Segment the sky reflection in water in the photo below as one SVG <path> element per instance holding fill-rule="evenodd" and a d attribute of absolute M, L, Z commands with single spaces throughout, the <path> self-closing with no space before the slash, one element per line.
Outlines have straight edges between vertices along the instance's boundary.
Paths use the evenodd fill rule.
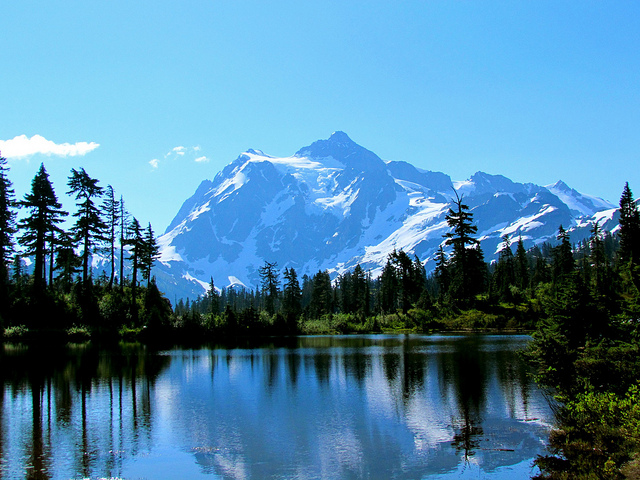
<path fill-rule="evenodd" d="M 154 351 L 134 343 L 109 352 L 88 346 L 34 354 L 33 350 L 6 345 L 2 354 L 3 401 L 0 405 L 0 477 L 24 479 L 27 473 L 38 478 L 209 478 L 242 479 L 369 478 L 373 479 L 526 478 L 532 473 L 532 459 L 543 452 L 552 415 L 543 395 L 536 389 L 516 351 L 526 345 L 528 336 L 346 336 L 275 339 L 252 348 L 207 348 Z"/>

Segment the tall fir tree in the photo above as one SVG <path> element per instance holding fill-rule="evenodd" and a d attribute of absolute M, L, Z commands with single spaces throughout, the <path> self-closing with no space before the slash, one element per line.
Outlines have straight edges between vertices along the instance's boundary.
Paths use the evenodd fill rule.
<path fill-rule="evenodd" d="M 283 276 L 284 276 L 283 296 L 282 309 L 286 319 L 287 325 L 289 331 L 295 331 L 297 321 L 302 311 L 301 299 L 302 297 L 302 292 L 295 269 L 291 268 L 285 268 Z"/>
<path fill-rule="evenodd" d="M 18 222 L 19 229 L 23 232 L 18 241 L 25 249 L 24 254 L 34 256 L 34 266 L 33 270 L 34 288 L 36 292 L 41 292 L 45 284 L 44 269 L 46 252 L 46 241 L 50 231 L 54 231 L 67 214 L 58 200 L 43 163 L 32 181 L 31 192 L 26 194 L 20 205 L 29 210 L 28 216 Z"/>
<path fill-rule="evenodd" d="M 277 270 L 277 262 L 269 262 L 265 261 L 265 264 L 259 268 L 259 273 L 261 280 L 262 288 L 264 296 L 265 309 L 270 315 L 274 314 L 276 310 L 279 288 L 279 282 Z"/>
<path fill-rule="evenodd" d="M 399 306 L 399 299 L 398 294 L 401 288 L 396 269 L 392 263 L 391 254 L 387 257 L 387 261 L 378 280 L 379 285 L 378 290 L 377 308 L 382 312 L 387 313 L 395 312 Z"/>
<path fill-rule="evenodd" d="M 213 316 L 219 314 L 220 302 L 220 296 L 217 291 L 215 286 L 213 277 L 211 277 L 209 287 L 207 294 L 209 298 L 209 313 Z"/>
<path fill-rule="evenodd" d="M 83 284 L 87 284 L 90 278 L 89 261 L 92 255 L 102 240 L 106 226 L 102 218 L 100 209 L 96 202 L 101 196 L 104 189 L 98 185 L 98 180 L 90 177 L 83 168 L 79 170 L 72 169 L 71 174 L 68 180 L 69 194 L 75 194 L 77 210 L 74 214 L 76 221 L 72 228 L 75 240 L 81 247 L 81 255 L 83 263 L 82 276 Z"/>
<path fill-rule="evenodd" d="M 620 228 L 618 234 L 620 242 L 619 257 L 622 263 L 626 263 L 630 262 L 634 265 L 640 265 L 640 214 L 627 181 L 624 187 L 620 202 L 620 215 L 619 224 Z"/>
<path fill-rule="evenodd" d="M 126 243 L 129 247 L 130 256 L 127 258 L 131 261 L 132 277 L 132 287 L 134 288 L 138 286 L 138 274 L 141 268 L 144 251 L 145 248 L 143 231 L 138 220 L 133 216 L 128 226 L 126 238 L 127 238 Z"/>
<path fill-rule="evenodd" d="M 498 260 L 493 277 L 493 286 L 498 296 L 501 300 L 510 302 L 514 300 L 510 288 L 516 284 L 516 268 L 515 261 L 511 247 L 511 242 L 508 235 L 503 235 L 503 245 L 500 251 Z"/>
<path fill-rule="evenodd" d="M 77 255 L 74 248 L 74 242 L 70 235 L 63 233 L 59 239 L 57 252 L 54 269 L 60 272 L 56 281 L 63 291 L 69 292 L 76 276 L 81 271 L 82 263 L 82 258 Z"/>
<path fill-rule="evenodd" d="M 313 279 L 307 274 L 302 275 L 301 298 L 301 306 L 303 311 L 308 308 L 311 302 L 312 297 L 313 285 Z"/>
<path fill-rule="evenodd" d="M 312 280 L 312 287 L 311 300 L 309 306 L 310 314 L 312 318 L 317 318 L 323 315 L 333 313 L 334 307 L 333 294 L 333 290 L 329 273 L 326 271 L 318 271 L 314 276 Z"/>
<path fill-rule="evenodd" d="M 607 286 L 609 282 L 608 267 L 606 259 L 604 243 L 600 226 L 598 221 L 596 221 L 591 229 L 590 250 L 590 263 L 593 270 L 592 281 L 594 296 L 598 297 L 605 294 L 608 289 Z"/>
<path fill-rule="evenodd" d="M 436 265 L 434 273 L 435 278 L 438 285 L 440 297 L 444 299 L 448 292 L 451 281 L 451 277 L 449 261 L 442 245 L 440 245 L 436 253 L 435 258 Z"/>
<path fill-rule="evenodd" d="M 530 281 L 529 262 L 522 237 L 520 237 L 517 244 L 516 250 L 515 261 L 516 278 L 517 286 L 522 290 L 529 288 Z"/>
<path fill-rule="evenodd" d="M 482 251 L 479 246 L 479 241 L 472 236 L 477 232 L 477 228 L 473 223 L 473 215 L 467 205 L 463 203 L 463 199 L 455 191 L 456 198 L 453 203 L 454 208 L 450 208 L 446 216 L 447 224 L 453 230 L 443 235 L 446 239 L 445 244 L 452 246 L 452 254 L 450 260 L 453 272 L 449 290 L 452 298 L 464 301 L 470 300 L 484 289 L 486 278 L 486 267 Z"/>
<path fill-rule="evenodd" d="M 140 268 L 142 273 L 143 279 L 147 280 L 147 287 L 150 287 L 151 277 L 151 273 L 153 265 L 158 257 L 159 249 L 150 222 L 145 230 L 143 236 L 143 246 L 140 259 Z"/>
<path fill-rule="evenodd" d="M 347 271 L 337 278 L 339 304 L 340 304 L 342 313 L 353 313 L 355 310 L 355 301 L 353 293 L 353 281 L 351 272 Z"/>
<path fill-rule="evenodd" d="M 365 317 L 369 316 L 369 292 L 367 275 L 359 263 L 357 264 L 352 275 L 352 289 L 354 300 L 354 308 L 355 312 Z"/>
<path fill-rule="evenodd" d="M 16 232 L 16 210 L 15 194 L 11 182 L 8 177 L 9 168 L 5 157 L 0 156 L 0 321 L 8 302 L 9 264 L 11 258 L 14 252 L 14 241 L 13 237 Z"/>
<path fill-rule="evenodd" d="M 120 236 L 119 240 L 120 248 L 119 277 L 119 283 L 122 290 L 124 287 L 124 270 L 125 248 L 128 244 L 129 239 L 128 238 L 129 226 L 131 219 L 130 213 L 126 210 L 124 201 L 121 195 L 119 203 Z"/>
<path fill-rule="evenodd" d="M 575 268 L 575 263 L 571 246 L 569 233 L 560 224 L 557 237 L 560 242 L 560 244 L 553 248 L 552 252 L 553 258 L 553 279 L 555 283 L 560 282 L 573 272 Z"/>
<path fill-rule="evenodd" d="M 389 256 L 390 265 L 395 271 L 395 287 L 399 290 L 395 298 L 399 308 L 401 308 L 403 313 L 406 313 L 419 298 L 424 282 L 422 265 L 418 259 L 415 263 L 403 250 L 395 250 Z M 394 288 L 392 285 L 387 288 Z"/>
<path fill-rule="evenodd" d="M 130 252 L 129 260 L 131 261 L 132 275 L 131 286 L 131 313 L 134 324 L 137 324 L 138 318 L 137 293 L 138 283 L 138 273 L 141 267 L 141 260 L 144 254 L 145 247 L 143 231 L 138 220 L 134 217 L 133 217 L 128 227 L 126 244 L 130 247 L 129 253 Z"/>
<path fill-rule="evenodd" d="M 115 263 L 116 243 L 118 235 L 118 229 L 120 221 L 120 203 L 115 197 L 114 188 L 108 184 L 104 192 L 102 208 L 105 219 L 106 228 L 104 234 L 104 238 L 110 261 L 110 265 L 109 290 L 113 287 L 115 276 Z"/>

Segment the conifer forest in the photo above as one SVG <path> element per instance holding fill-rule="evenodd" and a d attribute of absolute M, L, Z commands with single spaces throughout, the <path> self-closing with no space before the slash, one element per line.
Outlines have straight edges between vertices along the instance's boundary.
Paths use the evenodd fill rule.
<path fill-rule="evenodd" d="M 556 404 L 558 423 L 549 440 L 551 453 L 536 460 L 542 478 L 639 478 L 634 456 L 640 449 L 640 213 L 628 183 L 621 193 L 619 229 L 603 233 L 596 222 L 589 240 L 572 245 L 568 232 L 558 224 L 557 242 L 526 249 L 521 238 L 504 236 L 498 262 L 485 263 L 472 214 L 463 197 L 455 196 L 446 218 L 449 228 L 437 253 L 435 270 L 427 276 L 422 260 L 399 249 L 390 254 L 379 278 L 359 266 L 333 280 L 326 270 L 300 277 L 292 267 L 283 269 L 267 259 L 259 270 L 261 283 L 257 289 L 218 288 L 211 279 L 208 293 L 196 299 L 166 299 L 156 286 L 152 268 L 159 252 L 153 230 L 130 213 L 111 185 L 103 186 L 83 169 L 70 171 L 65 194 L 75 201 L 75 212 L 65 212 L 42 164 L 23 199 L 15 198 L 6 158 L 0 157 L 0 322 L 5 342 L 29 341 L 36 338 L 52 341 L 116 341 L 123 338 L 149 342 L 176 341 L 187 343 L 224 338 L 240 339 L 255 336 L 369 333 L 426 333 L 438 331 L 518 331 L 531 333 L 533 339 L 524 353 L 537 380 Z M 91 260 L 97 253 L 108 261 L 107 273 L 94 279 Z"/>

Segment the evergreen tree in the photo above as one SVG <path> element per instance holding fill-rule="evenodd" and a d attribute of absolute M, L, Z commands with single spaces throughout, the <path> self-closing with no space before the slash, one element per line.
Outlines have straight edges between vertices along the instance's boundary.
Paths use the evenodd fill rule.
<path fill-rule="evenodd" d="M 138 319 L 137 296 L 138 279 L 137 275 L 141 265 L 141 260 L 144 255 L 145 249 L 145 244 L 142 230 L 138 221 L 134 216 L 129 225 L 128 230 L 126 243 L 130 248 L 130 254 L 129 259 L 132 265 L 131 298 L 132 317 L 135 325 Z"/>
<path fill-rule="evenodd" d="M 138 273 L 142 265 L 142 258 L 145 253 L 145 244 L 142 230 L 138 220 L 134 217 L 133 217 L 128 227 L 126 243 L 130 248 L 130 256 L 127 258 L 131 261 L 132 267 L 132 287 L 136 287 L 138 283 Z"/>
<path fill-rule="evenodd" d="M 626 263 L 630 262 L 634 265 L 640 265 L 640 214 L 627 181 L 624 187 L 620 202 L 620 216 L 619 223 L 620 227 L 618 235 L 620 240 L 619 258 L 622 263 Z"/>
<path fill-rule="evenodd" d="M 120 255 L 119 282 L 122 290 L 124 286 L 124 273 L 125 247 L 128 243 L 128 232 L 131 219 L 129 212 L 127 212 L 123 198 L 121 196 L 119 204 L 120 235 L 119 244 L 120 242 Z"/>
<path fill-rule="evenodd" d="M 365 317 L 369 315 L 369 295 L 370 291 L 368 285 L 368 280 L 367 275 L 359 263 L 354 268 L 353 272 L 346 272 L 338 278 L 339 293 L 341 309 L 343 313 L 355 313 Z"/>
<path fill-rule="evenodd" d="M 298 280 L 296 271 L 292 268 L 285 268 L 284 273 L 284 280 L 282 309 L 287 322 L 287 326 L 290 331 L 295 330 L 297 320 L 302 312 L 301 300 L 302 296 L 302 291 Z"/>
<path fill-rule="evenodd" d="M 64 234 L 58 241 L 59 244 L 54 269 L 60 271 L 57 280 L 62 287 L 63 291 L 68 292 L 70 291 L 75 277 L 81 270 L 82 262 L 82 258 L 78 256 L 75 252 L 72 239 L 68 234 Z"/>
<path fill-rule="evenodd" d="M 82 248 L 81 255 L 83 263 L 82 278 L 83 284 L 87 284 L 89 280 L 89 259 L 99 243 L 103 238 L 103 233 L 106 229 L 106 225 L 102 219 L 100 210 L 94 201 L 101 197 L 103 189 L 98 184 L 98 180 L 90 177 L 83 168 L 79 170 L 72 169 L 68 182 L 69 191 L 68 194 L 75 194 L 76 204 L 78 209 L 74 216 L 77 219 L 71 230 L 74 234 L 75 240 Z"/>
<path fill-rule="evenodd" d="M 573 272 L 575 268 L 575 263 L 568 232 L 560 225 L 557 238 L 561 243 L 553 249 L 553 278 L 556 283 L 560 281 Z"/>
<path fill-rule="evenodd" d="M 493 283 L 496 292 L 501 300 L 510 302 L 514 300 L 511 293 L 511 287 L 516 284 L 515 277 L 515 262 L 511 247 L 511 243 L 508 235 L 503 235 L 503 246 L 499 253 L 499 257 L 493 277 Z"/>
<path fill-rule="evenodd" d="M 313 278 L 312 283 L 313 287 L 312 290 L 311 301 L 309 307 L 310 313 L 312 318 L 318 318 L 323 315 L 333 313 L 334 304 L 333 301 L 333 291 L 330 276 L 327 271 L 319 271 Z"/>
<path fill-rule="evenodd" d="M 337 284 L 338 284 L 339 304 L 343 313 L 352 313 L 356 310 L 355 301 L 353 293 L 353 281 L 351 272 L 347 271 L 338 277 Z"/>
<path fill-rule="evenodd" d="M 396 251 L 395 249 L 389 256 L 388 262 L 394 270 L 394 275 L 387 277 L 392 279 L 393 284 L 383 286 L 384 289 L 396 288 L 400 291 L 395 295 L 395 299 L 403 313 L 407 313 L 413 303 L 417 301 L 424 285 L 424 272 L 421 264 L 418 259 L 416 263 L 402 250 Z"/>
<path fill-rule="evenodd" d="M 12 183 L 8 177 L 8 171 L 7 160 L 0 155 L 0 318 L 4 312 L 5 308 L 8 304 L 9 262 L 14 252 L 14 245 L 13 236 L 16 232 L 16 226 L 15 221 L 16 213 L 15 209 L 16 205 L 14 191 L 12 187 Z"/>
<path fill-rule="evenodd" d="M 12 277 L 12 281 L 18 291 L 18 296 L 23 284 L 25 275 L 23 267 L 23 261 L 21 255 L 18 253 L 16 253 L 13 260 Z"/>
<path fill-rule="evenodd" d="M 265 261 L 264 266 L 260 267 L 259 272 L 261 280 L 262 288 L 264 295 L 265 309 L 270 315 L 274 315 L 276 309 L 276 305 L 279 289 L 279 281 L 277 271 L 277 262 L 272 263 Z"/>
<path fill-rule="evenodd" d="M 312 278 L 308 275 L 304 274 L 302 278 L 301 306 L 303 310 L 307 310 L 311 302 L 313 287 L 313 282 Z"/>
<path fill-rule="evenodd" d="M 353 311 L 365 317 L 369 315 L 369 293 L 367 276 L 366 275 L 360 264 L 357 264 L 351 277 L 352 281 Z"/>
<path fill-rule="evenodd" d="M 19 204 L 29 210 L 29 215 L 20 221 L 18 225 L 23 232 L 18 241 L 25 249 L 25 255 L 34 255 L 34 267 L 33 271 L 35 292 L 42 291 L 45 283 L 44 270 L 47 234 L 57 228 L 57 224 L 62 222 L 67 213 L 61 209 L 62 205 L 58 201 L 48 175 L 42 163 L 32 182 L 31 192 L 25 195 L 24 200 Z"/>
<path fill-rule="evenodd" d="M 378 280 L 379 285 L 378 294 L 378 308 L 385 313 L 391 313 L 396 311 L 399 306 L 398 293 L 400 290 L 399 282 L 396 270 L 391 260 L 391 256 L 390 254 Z"/>
<path fill-rule="evenodd" d="M 148 288 L 151 280 L 151 272 L 154 262 L 158 257 L 159 249 L 150 222 L 147 228 L 144 232 L 142 243 L 141 255 L 139 264 L 143 279 L 147 280 L 147 286 Z"/>
<path fill-rule="evenodd" d="M 602 234 L 605 256 L 605 257 L 610 265 L 613 260 L 615 255 L 619 248 L 619 238 L 616 234 L 615 238 L 609 231 L 604 231 L 603 236 Z"/>
<path fill-rule="evenodd" d="M 596 296 L 603 295 L 607 289 L 607 284 L 610 283 L 608 277 L 608 271 L 604 245 L 600 227 L 598 221 L 596 221 L 591 230 L 590 251 L 590 260 L 594 273 L 592 280 L 594 292 Z"/>
<path fill-rule="evenodd" d="M 445 234 L 445 244 L 452 246 L 452 255 L 450 260 L 453 273 L 449 290 L 452 298 L 464 301 L 470 300 L 478 293 L 483 291 L 486 278 L 486 267 L 481 249 L 479 247 L 479 241 L 472 236 L 477 232 L 477 228 L 472 222 L 473 214 L 469 212 L 469 208 L 456 193 L 456 199 L 453 203 L 455 208 L 450 208 L 448 213 L 445 217 L 449 226 L 453 231 Z"/>
<path fill-rule="evenodd" d="M 417 255 L 414 255 L 413 263 L 413 267 L 411 272 L 412 278 L 412 286 L 413 294 L 412 302 L 415 303 L 420 297 L 426 288 L 426 271 L 424 265 Z"/>
<path fill-rule="evenodd" d="M 104 238 L 106 243 L 106 247 L 109 255 L 111 268 L 109 282 L 109 289 L 112 289 L 115 276 L 115 262 L 116 242 L 118 234 L 118 229 L 120 222 L 120 202 L 115 199 L 114 189 L 111 185 L 107 185 L 104 195 L 102 207 L 106 222 L 106 228 L 104 234 Z"/>
<path fill-rule="evenodd" d="M 449 289 L 451 281 L 450 268 L 449 261 L 445 253 L 442 245 L 440 245 L 435 256 L 436 267 L 434 273 L 434 275 L 438 285 L 440 297 L 443 298 L 447 293 Z"/>
<path fill-rule="evenodd" d="M 56 266 L 57 256 L 62 248 L 64 248 L 64 243 L 70 239 L 69 235 L 60 228 L 56 226 L 55 228 L 49 231 L 47 237 L 49 260 L 49 285 L 52 286 L 54 281 L 53 277 Z"/>
<path fill-rule="evenodd" d="M 517 285 L 520 289 L 520 290 L 524 290 L 529 287 L 530 279 L 529 266 L 529 262 L 522 238 L 520 237 L 516 247 L 515 268 L 516 273 L 515 273 Z"/>
<path fill-rule="evenodd" d="M 548 262 L 541 248 L 536 244 L 531 250 L 528 256 L 532 259 L 533 265 L 533 272 L 531 281 L 533 287 L 537 287 L 541 283 L 545 283 L 551 281 L 551 276 Z M 544 243 L 543 246 L 548 244 Z"/>
<path fill-rule="evenodd" d="M 210 303 L 210 307 L 209 309 L 212 316 L 219 314 L 220 301 L 220 297 L 215 287 L 213 277 L 211 277 L 209 287 L 208 295 Z"/>
<path fill-rule="evenodd" d="M 144 299 L 145 312 L 144 323 L 153 330 L 158 328 L 167 323 L 171 316 L 172 311 L 170 302 L 162 295 L 157 286 L 154 277 L 150 282 L 145 292 Z"/>

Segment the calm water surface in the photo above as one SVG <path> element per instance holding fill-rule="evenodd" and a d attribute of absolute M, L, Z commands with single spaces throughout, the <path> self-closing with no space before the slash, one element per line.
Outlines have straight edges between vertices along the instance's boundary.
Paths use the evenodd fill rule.
<path fill-rule="evenodd" d="M 526 479 L 533 473 L 532 460 L 544 450 L 552 415 L 546 400 L 527 376 L 527 368 L 515 353 L 530 341 L 527 336 L 376 336 L 280 338 L 242 349 L 219 346 L 195 349 L 155 350 L 133 343 L 106 350 L 86 345 L 47 349 L 6 344 L 0 352 L 0 477 L 4 479 L 32 478 L 221 479 L 418 479 Z"/>

